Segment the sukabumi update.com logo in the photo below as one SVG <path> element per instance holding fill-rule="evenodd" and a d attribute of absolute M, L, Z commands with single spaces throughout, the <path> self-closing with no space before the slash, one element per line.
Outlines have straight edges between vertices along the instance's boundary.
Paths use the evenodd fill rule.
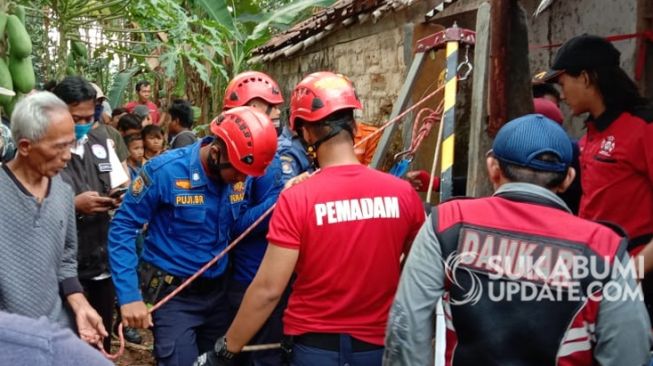
<path fill-rule="evenodd" d="M 623 263 L 617 260 L 610 262 L 609 258 L 577 256 L 558 258 L 552 264 L 550 258 L 522 256 L 516 258 L 511 256 L 496 256 L 481 257 L 475 252 L 454 253 L 446 258 L 444 265 L 449 282 L 463 291 L 463 295 L 451 299 L 451 305 L 477 304 L 484 296 L 491 301 L 584 301 L 588 299 L 596 301 L 612 301 L 643 300 L 641 288 L 635 281 L 626 279 L 642 278 L 642 273 L 638 273 L 638 268 L 642 268 L 643 263 L 636 267 L 634 259 Z M 460 276 L 464 272 L 468 281 L 461 281 Z"/>
<path fill-rule="evenodd" d="M 448 282 L 459 289 L 451 300 L 451 305 L 477 304 L 483 297 L 495 301 L 584 301 L 588 299 L 597 300 L 618 301 L 643 298 L 640 288 L 633 279 L 642 278 L 643 260 L 638 257 L 638 267 L 633 260 L 622 261 L 617 258 L 602 257 L 577 244 L 548 238 L 535 238 L 518 234 L 511 234 L 492 232 L 476 228 L 465 228 L 461 231 L 457 250 L 445 257 L 444 264 Z"/>

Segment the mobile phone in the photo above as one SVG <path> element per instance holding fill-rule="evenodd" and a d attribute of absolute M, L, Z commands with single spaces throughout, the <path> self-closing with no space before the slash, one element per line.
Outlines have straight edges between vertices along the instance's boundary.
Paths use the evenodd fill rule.
<path fill-rule="evenodd" d="M 128 191 L 128 188 L 124 187 L 120 188 L 118 188 L 112 192 L 109 196 L 110 198 L 114 198 L 115 199 L 119 198 L 125 193 Z"/>

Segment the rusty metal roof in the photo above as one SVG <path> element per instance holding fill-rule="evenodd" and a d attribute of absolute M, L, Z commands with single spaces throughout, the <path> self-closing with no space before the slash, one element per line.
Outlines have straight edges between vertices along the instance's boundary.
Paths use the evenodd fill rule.
<path fill-rule="evenodd" d="M 411 6 L 420 0 L 339 0 L 331 6 L 318 12 L 307 19 L 295 25 L 289 29 L 274 36 L 265 44 L 255 49 L 249 63 L 268 62 L 281 57 L 289 57 L 298 52 L 311 46 L 324 38 L 329 34 L 338 29 L 349 26 L 355 23 L 362 24 L 368 21 L 376 22 L 391 11 L 397 11 Z M 457 0 L 442 0 L 428 15 L 440 12 L 447 5 Z"/>
<path fill-rule="evenodd" d="M 398 10 L 413 4 L 417 0 L 339 0 L 330 7 L 322 10 L 287 30 L 274 36 L 264 45 L 254 50 L 250 63 L 265 62 L 281 57 L 288 57 L 297 52 L 312 45 L 337 29 L 357 23 L 363 23 L 370 20 L 376 22 L 389 11 Z"/>

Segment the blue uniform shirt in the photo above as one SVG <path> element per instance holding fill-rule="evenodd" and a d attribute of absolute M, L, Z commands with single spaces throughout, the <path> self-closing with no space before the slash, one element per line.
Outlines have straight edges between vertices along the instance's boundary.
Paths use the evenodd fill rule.
<path fill-rule="evenodd" d="M 228 188 L 209 179 L 204 172 L 200 159 L 200 148 L 214 140 L 209 137 L 183 148 L 171 150 L 147 162 L 132 184 L 111 224 L 109 235 L 109 258 L 118 300 L 121 305 L 142 300 L 137 274 L 138 259 L 135 241 L 144 224 L 148 222 L 148 230 L 144 243 L 142 260 L 176 276 L 189 277 L 227 246 L 229 238 L 229 227 L 234 223 L 227 198 Z M 228 261 L 224 258 L 202 275 L 208 278 L 220 276 L 225 270 Z"/>
<path fill-rule="evenodd" d="M 276 202 L 285 183 L 290 179 L 301 173 L 310 169 L 310 164 L 304 148 L 298 140 L 294 143 L 292 134 L 285 128 L 278 139 L 278 152 L 262 177 L 248 177 L 245 182 L 232 185 L 229 197 L 234 217 L 237 220 L 233 230 L 234 238 L 245 230 Z M 233 279 L 246 284 L 250 283 L 254 277 L 259 267 L 267 247 L 267 242 L 266 238 L 270 216 L 261 223 L 233 249 L 231 256 L 233 267 Z"/>

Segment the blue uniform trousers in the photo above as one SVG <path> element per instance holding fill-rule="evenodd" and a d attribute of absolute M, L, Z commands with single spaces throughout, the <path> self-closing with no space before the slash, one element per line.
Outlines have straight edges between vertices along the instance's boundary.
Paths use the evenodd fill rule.
<path fill-rule="evenodd" d="M 212 280 L 210 286 L 192 284 L 158 310 L 153 313 L 154 331 L 154 353 L 158 366 L 191 366 L 199 355 L 212 349 L 218 338 L 225 334 L 232 320 L 232 312 L 230 311 L 226 295 L 226 284 L 223 276 L 220 280 Z M 162 298 L 175 288 L 171 288 L 159 297 Z"/>
<path fill-rule="evenodd" d="M 287 302 L 290 291 L 290 287 L 288 287 L 281 299 L 264 325 L 248 344 L 254 345 L 261 344 L 280 343 L 283 337 L 283 325 L 282 321 L 283 313 L 287 305 Z M 282 364 L 282 351 L 278 349 L 273 350 L 250 352 L 244 352 L 238 355 L 235 365 L 242 366 L 278 366 Z M 228 297 L 234 316 L 243 300 L 248 284 L 232 279 L 229 283 Z"/>
<path fill-rule="evenodd" d="M 293 345 L 291 366 L 379 366 L 382 364 L 383 348 L 359 352 L 353 352 L 352 347 L 352 340 L 351 336 L 344 334 L 340 334 L 339 351 L 331 351 L 315 347 L 307 346 L 297 342 Z"/>

